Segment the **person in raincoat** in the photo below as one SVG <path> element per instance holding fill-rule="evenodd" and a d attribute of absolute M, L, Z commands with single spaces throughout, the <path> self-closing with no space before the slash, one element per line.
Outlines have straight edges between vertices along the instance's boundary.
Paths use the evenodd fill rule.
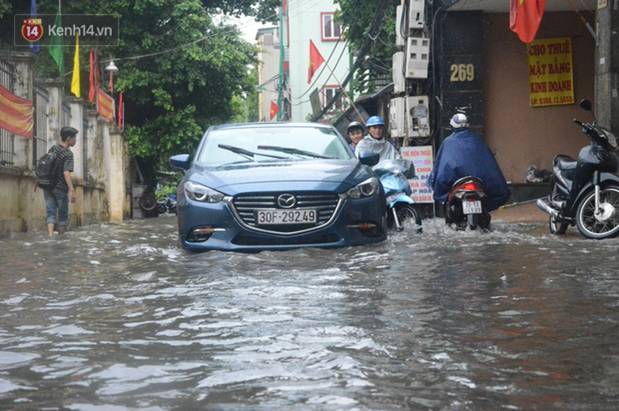
<path fill-rule="evenodd" d="M 384 120 L 379 116 L 371 116 L 368 120 L 366 125 L 369 133 L 358 143 L 355 149 L 355 154 L 358 158 L 361 153 L 378 153 L 380 157 L 379 161 L 400 159 L 401 157 L 396 148 L 388 141 L 384 138 Z"/>
<path fill-rule="evenodd" d="M 450 122 L 454 132 L 444 140 L 438 152 L 433 171 L 429 178 L 428 183 L 433 189 L 435 201 L 443 204 L 447 202 L 449 192 L 454 182 L 463 177 L 470 176 L 479 178 L 483 181 L 488 201 L 488 211 L 494 210 L 506 203 L 510 195 L 508 186 L 501 170 L 488 146 L 484 143 L 480 136 L 469 130 L 468 120 L 465 114 L 457 113 L 452 118 Z"/>

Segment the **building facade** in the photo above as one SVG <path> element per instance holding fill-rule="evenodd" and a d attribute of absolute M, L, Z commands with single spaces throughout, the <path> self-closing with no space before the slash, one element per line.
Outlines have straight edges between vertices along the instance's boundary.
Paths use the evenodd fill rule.
<path fill-rule="evenodd" d="M 259 91 L 259 122 L 277 121 L 277 117 L 272 108 L 272 104 L 278 104 L 278 88 L 280 73 L 280 45 L 279 30 L 275 27 L 259 29 L 256 36 L 256 43 L 258 50 L 257 78 Z"/>
<path fill-rule="evenodd" d="M 282 120 L 306 122 L 313 112 L 312 102 L 310 98 L 313 92 L 318 93 L 314 108 L 322 109 L 340 88 L 340 82 L 347 76 L 350 65 L 350 52 L 342 32 L 343 28 L 336 18 L 337 7 L 332 0 L 286 0 L 283 5 L 284 47 L 284 61 L 282 66 L 284 74 L 283 85 L 283 111 Z M 266 112 L 270 113 L 270 102 L 273 90 L 277 93 L 278 82 L 274 81 L 261 94 L 261 119 L 267 119 Z M 310 46 L 311 42 L 324 60 L 310 78 L 308 69 L 310 65 Z M 264 62 L 264 73 L 259 81 L 260 86 L 271 78 L 267 64 L 271 67 L 273 63 L 267 63 L 267 59 L 275 61 L 272 54 L 266 55 L 260 60 Z M 348 103 L 343 95 L 329 113 L 331 117 L 344 110 Z M 272 29 L 268 29 L 263 32 L 259 31 L 257 37 L 259 45 L 264 43 Z M 279 70 L 279 53 L 273 48 L 277 57 L 277 66 Z"/>
<path fill-rule="evenodd" d="M 442 1 L 441 10 L 436 9 L 436 26 L 432 29 L 435 54 L 436 69 L 433 75 L 437 78 L 435 94 L 441 104 L 434 107 L 440 129 L 435 142 L 437 146 L 448 133 L 448 122 L 456 107 L 469 106 L 472 127 L 481 133 L 494 153 L 506 177 L 515 186 L 524 185 L 529 166 L 551 171 L 553 156 L 560 153 L 575 156 L 588 140 L 572 122 L 573 117 L 590 122 L 590 115 L 578 108 L 578 102 L 585 98 L 598 102 L 597 112 L 600 120 L 612 105 L 600 102 L 611 100 L 617 89 L 596 87 L 599 70 L 612 59 L 598 58 L 603 44 L 603 26 L 596 27 L 596 17 L 607 10 L 597 9 L 599 2 L 592 0 L 576 2 L 548 0 L 536 40 L 564 44 L 561 56 L 546 49 L 548 63 L 540 65 L 535 63 L 538 46 L 527 48 L 510 29 L 509 2 L 496 0 L 447 1 Z M 558 83 L 545 75 L 560 65 L 569 79 Z M 538 98 L 546 99 L 549 104 L 539 104 Z M 563 94 L 561 101 L 553 97 Z M 611 8 L 612 1 L 603 7 Z M 609 120 L 606 127 L 613 127 Z"/>

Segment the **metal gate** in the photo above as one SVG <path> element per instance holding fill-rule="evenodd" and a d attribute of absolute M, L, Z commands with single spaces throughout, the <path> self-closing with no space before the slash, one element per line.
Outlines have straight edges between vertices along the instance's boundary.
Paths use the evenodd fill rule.
<path fill-rule="evenodd" d="M 33 149 L 33 169 L 36 165 L 38 160 L 47 150 L 47 107 L 49 99 L 47 91 L 43 87 L 35 86 L 35 131 Z"/>
<path fill-rule="evenodd" d="M 0 128 L 0 166 L 9 165 L 14 165 L 14 160 L 15 152 L 14 135 L 6 130 Z M 0 59 L 0 84 L 5 88 L 13 93 L 13 89 L 15 77 L 15 66 L 7 61 Z"/>

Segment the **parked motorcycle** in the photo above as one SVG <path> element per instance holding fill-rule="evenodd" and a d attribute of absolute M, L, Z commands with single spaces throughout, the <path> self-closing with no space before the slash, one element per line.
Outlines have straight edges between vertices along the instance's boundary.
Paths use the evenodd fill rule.
<path fill-rule="evenodd" d="M 491 218 L 486 205 L 487 198 L 483 182 L 479 178 L 468 176 L 455 181 L 449 193 L 446 206 L 445 219 L 446 224 L 451 226 L 455 225 L 455 229 L 464 230 L 468 227 L 472 230 L 476 230 L 478 227 L 483 230 L 489 230 Z"/>
<path fill-rule="evenodd" d="M 388 227 L 401 231 L 406 227 L 414 227 L 415 232 L 420 233 L 423 231 L 421 218 L 418 212 L 413 206 L 414 202 L 410 196 L 412 193 L 408 179 L 414 178 L 414 168 L 412 163 L 408 160 L 383 160 L 374 166 L 373 169 L 380 181 L 383 187 L 387 204 L 387 223 Z"/>
<path fill-rule="evenodd" d="M 159 214 L 166 214 L 164 213 L 176 214 L 176 209 L 177 199 L 176 194 L 169 194 L 165 199 L 158 202 L 158 208 Z"/>
<path fill-rule="evenodd" d="M 570 225 L 575 225 L 583 236 L 594 239 L 605 239 L 619 234 L 619 177 L 617 171 L 619 162 L 616 153 L 618 146 L 616 137 L 609 131 L 597 125 L 594 116 L 593 123 L 584 123 L 574 119 L 573 122 L 579 125 L 583 133 L 591 139 L 591 144 L 581 150 L 577 161 L 565 155 L 557 155 L 554 159 L 552 189 L 548 200 L 540 199 L 536 202 L 539 209 L 549 214 L 549 228 L 551 233 L 559 235 L 564 234 Z M 581 100 L 580 107 L 592 113 L 591 101 Z M 578 192 L 571 193 L 575 185 Z"/>

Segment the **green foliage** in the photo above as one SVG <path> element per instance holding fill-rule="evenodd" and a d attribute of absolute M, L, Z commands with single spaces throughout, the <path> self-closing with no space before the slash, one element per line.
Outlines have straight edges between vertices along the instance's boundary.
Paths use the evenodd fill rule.
<path fill-rule="evenodd" d="M 4 17 L 4 16 L 10 12 L 12 8 L 11 6 L 11 2 L 10 2 L 7 0 L 0 0 L 0 18 Z"/>
<path fill-rule="evenodd" d="M 132 155 L 155 158 L 160 167 L 166 168 L 169 155 L 193 152 L 206 128 L 214 124 L 231 121 L 246 121 L 249 117 L 248 96 L 254 96 L 256 80 L 248 70 L 255 62 L 256 51 L 252 45 L 242 40 L 237 28 L 216 23 L 213 16 L 220 13 L 253 15 L 262 20 L 275 20 L 278 0 L 142 0 L 138 1 L 120 0 L 82 0 L 78 2 L 62 1 L 63 14 L 116 14 L 120 16 L 120 41 L 117 47 L 98 47 L 99 61 L 102 66 L 112 57 L 120 70 L 115 77 L 115 92 L 124 91 L 126 135 Z M 0 0 L 0 37 L 6 46 L 12 43 L 12 14 L 29 12 L 29 1 Z M 58 72 L 47 51 L 44 47 L 35 58 L 35 75 L 39 78 L 58 77 Z M 87 97 L 88 83 L 88 47 L 81 47 L 82 95 Z M 55 14 L 58 0 L 37 0 L 38 14 Z M 73 47 L 64 47 L 66 70 L 71 70 Z M 71 75 L 64 75 L 65 89 L 69 90 Z M 142 58 L 133 57 L 164 51 L 168 52 Z M 101 80 L 107 85 L 107 76 Z"/>
<path fill-rule="evenodd" d="M 232 106 L 234 114 L 230 121 L 233 123 L 254 122 L 258 121 L 259 113 L 259 109 L 258 105 L 259 103 L 257 87 L 252 87 L 251 91 L 238 95 L 233 96 L 232 102 Z M 255 65 L 249 73 L 248 81 L 252 84 L 257 84 L 257 71 Z"/>
<path fill-rule="evenodd" d="M 277 13 L 277 9 L 281 4 L 281 0 L 262 0 L 258 1 L 254 0 L 203 0 L 205 5 L 207 5 L 209 9 L 214 9 L 222 13 L 238 16 L 242 15 L 253 16 L 259 21 L 264 22 L 276 23 L 278 18 Z"/>
<path fill-rule="evenodd" d="M 156 197 L 157 201 L 161 201 L 166 199 L 170 194 L 175 194 L 177 191 L 178 184 L 180 183 L 180 176 L 179 178 L 178 176 L 177 181 L 169 183 L 164 184 L 159 186 L 156 191 Z"/>
<path fill-rule="evenodd" d="M 368 73 L 367 78 L 354 82 L 355 91 L 364 92 L 372 79 L 379 77 L 391 77 L 392 54 L 397 51 L 395 45 L 395 21 L 396 7 L 400 4 L 400 0 L 389 0 L 386 10 L 384 10 L 385 16 L 377 38 L 373 42 L 369 54 L 369 58 L 366 62 L 364 68 Z M 347 38 L 351 45 L 352 50 L 358 50 L 368 37 L 368 31 L 377 12 L 377 0 L 334 0 L 340 7 L 339 17 L 347 29 Z"/>

